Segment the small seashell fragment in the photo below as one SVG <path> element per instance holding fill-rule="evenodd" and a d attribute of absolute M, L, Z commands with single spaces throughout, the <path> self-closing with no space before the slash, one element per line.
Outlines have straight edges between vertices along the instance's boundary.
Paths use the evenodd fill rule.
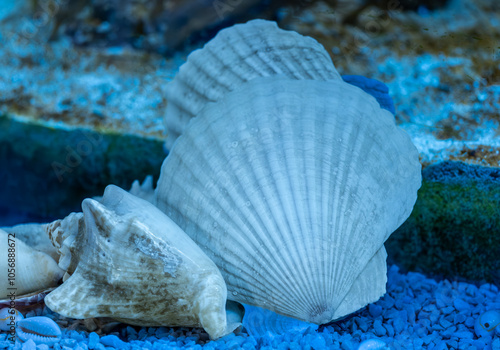
<path fill-rule="evenodd" d="M 19 321 L 17 325 L 16 332 L 19 339 L 24 342 L 28 341 L 30 339 L 34 341 L 37 345 L 44 344 L 51 346 L 57 343 L 61 340 L 62 332 L 58 325 L 50 318 L 43 316 L 36 316 Z"/>
<path fill-rule="evenodd" d="M 0 330 L 7 331 L 8 331 L 13 327 L 15 327 L 17 322 L 25 318 L 24 317 L 18 310 L 8 308 L 4 308 L 0 310 Z"/>
<path fill-rule="evenodd" d="M 500 311 L 496 310 L 489 310 L 480 315 L 476 320 L 474 327 L 475 333 L 478 337 L 487 336 L 493 336 L 495 332 L 495 329 L 500 330 Z"/>

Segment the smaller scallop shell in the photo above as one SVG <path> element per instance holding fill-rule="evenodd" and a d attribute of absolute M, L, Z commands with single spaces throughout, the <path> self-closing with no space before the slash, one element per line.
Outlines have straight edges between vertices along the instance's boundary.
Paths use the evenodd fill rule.
<path fill-rule="evenodd" d="M 42 316 L 38 316 L 21 320 L 17 323 L 16 334 L 21 341 L 25 342 L 31 339 L 37 344 L 45 344 L 50 346 L 56 344 L 61 340 L 62 332 L 58 325 L 50 318 Z"/>
<path fill-rule="evenodd" d="M 6 273 L 11 269 L 15 269 L 11 279 L 2 277 L 0 280 L 0 300 L 14 298 L 45 289 L 56 286 L 64 273 L 57 265 L 56 261 L 52 257 L 29 246 L 22 241 L 0 229 L 0 251 L 12 253 L 14 262 L 9 261 L 7 253 L 5 253 L 5 258 L 0 260 L 0 270 Z"/>
<path fill-rule="evenodd" d="M 64 234 L 62 228 L 72 220 L 60 222 L 61 233 L 51 237 L 64 237 L 71 240 L 68 267 L 76 267 L 70 277 L 46 298 L 46 305 L 54 311 L 65 316 L 74 318 L 109 317 L 130 324 L 148 326 L 182 326 L 203 327 L 212 338 L 218 338 L 231 332 L 240 325 L 241 319 L 237 322 L 227 322 L 226 307 L 226 285 L 217 267 L 193 241 L 174 223 L 151 203 L 134 196 L 115 186 L 109 185 L 100 203 L 91 199 L 83 200 L 83 221 L 75 215 L 76 225 L 68 228 L 71 232 Z M 234 310 L 228 313 L 234 321 Z M 60 248 L 66 244 L 62 240 Z"/>
<path fill-rule="evenodd" d="M 203 109 L 207 103 L 217 101 L 229 92 L 234 90 L 244 83 L 258 77 L 275 76 L 281 75 L 296 80 L 341 80 L 327 51 L 315 39 L 301 35 L 295 32 L 280 29 L 275 22 L 257 19 L 222 30 L 202 48 L 191 53 L 175 78 L 167 87 L 167 98 L 168 102 L 165 120 L 167 133 L 166 148 L 170 149 L 189 121 Z"/>

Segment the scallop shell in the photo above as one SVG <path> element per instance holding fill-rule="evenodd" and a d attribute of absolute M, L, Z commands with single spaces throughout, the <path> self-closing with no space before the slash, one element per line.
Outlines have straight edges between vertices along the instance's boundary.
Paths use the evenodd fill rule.
<path fill-rule="evenodd" d="M 215 265 L 191 239 L 174 223 L 151 203 L 136 197 L 117 187 L 111 185 L 106 188 L 101 203 L 91 199 L 84 200 L 82 204 L 85 229 L 80 233 L 70 233 L 67 237 L 76 237 L 69 246 L 75 251 L 80 250 L 79 254 L 71 254 L 68 266 L 76 266 L 75 270 L 63 284 L 45 298 L 46 305 L 56 312 L 65 316 L 79 319 L 97 317 L 110 317 L 129 324 L 147 326 L 182 326 L 203 327 L 212 338 L 218 338 L 233 331 L 240 323 L 227 324 L 225 311 L 227 290 L 223 278 Z"/>
<path fill-rule="evenodd" d="M 260 77 L 283 75 L 292 79 L 341 80 L 340 76 L 334 66 L 329 55 L 322 45 L 312 38 L 303 36 L 295 32 L 279 29 L 275 22 L 257 19 L 222 30 L 202 48 L 191 53 L 175 78 L 167 87 L 167 96 L 168 104 L 164 121 L 167 132 L 166 147 L 170 150 L 178 136 L 182 133 L 189 120 L 198 114 L 207 103 L 216 101 L 242 84 L 255 78 Z"/>
<path fill-rule="evenodd" d="M 385 292 L 386 270 L 384 240 L 408 218 L 416 199 L 421 180 L 418 153 L 407 134 L 396 126 L 392 115 L 380 107 L 375 99 L 358 88 L 341 81 L 301 81 L 275 77 L 254 79 L 241 88 L 229 93 L 218 102 L 207 105 L 190 123 L 163 164 L 156 192 L 158 206 L 186 232 L 218 266 L 227 284 L 230 299 L 243 303 L 263 307 L 284 315 L 319 324 L 330 322 L 375 301 Z"/>
<path fill-rule="evenodd" d="M 59 280 L 62 278 L 64 271 L 59 268 L 56 262 L 52 257 L 45 253 L 34 249 L 12 235 L 0 229 L 0 251 L 4 254 L 0 262 L 0 270 L 6 274 L 0 280 L 0 302 L 10 300 L 11 297 L 15 299 L 26 296 L 31 293 L 57 286 Z"/>

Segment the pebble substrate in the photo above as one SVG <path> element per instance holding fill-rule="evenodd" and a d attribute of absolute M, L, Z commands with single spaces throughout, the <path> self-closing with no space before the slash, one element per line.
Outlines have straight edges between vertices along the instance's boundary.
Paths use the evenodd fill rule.
<path fill-rule="evenodd" d="M 54 346 L 54 350 L 74 350 L 150 349 L 154 350 L 171 349 L 313 349 L 358 349 L 361 342 L 367 339 L 376 338 L 383 340 L 389 349 L 434 349 L 438 350 L 453 349 L 483 349 L 500 350 L 500 331 L 492 337 L 477 337 L 474 332 L 474 323 L 479 315 L 488 310 L 500 310 L 500 294 L 497 286 L 490 284 L 484 284 L 478 287 L 464 282 L 437 281 L 418 273 L 411 272 L 402 274 L 394 264 L 389 270 L 388 275 L 387 293 L 380 300 L 341 322 L 319 327 L 318 331 L 311 327 L 302 332 L 294 331 L 280 335 L 268 333 L 261 337 L 250 336 L 244 331 L 237 335 L 232 334 L 215 341 L 210 341 L 207 334 L 201 329 L 156 327 L 133 327 L 124 325 L 105 335 L 100 336 L 96 333 L 71 329 L 79 321 L 61 317 L 45 307 L 32 311 L 26 316 L 45 315 L 55 320 L 62 327 L 63 339 Z M 13 344 L 6 339 L 7 334 L 0 334 L 0 349 L 29 350 L 48 350 L 47 345 L 37 345 L 31 340 L 23 344 L 17 342 Z"/>

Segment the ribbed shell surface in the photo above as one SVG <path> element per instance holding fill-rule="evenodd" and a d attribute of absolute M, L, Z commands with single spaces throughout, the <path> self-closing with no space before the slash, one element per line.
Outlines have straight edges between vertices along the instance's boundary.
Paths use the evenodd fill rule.
<path fill-rule="evenodd" d="M 207 103 L 219 100 L 222 96 L 248 81 L 258 77 L 282 75 L 292 79 L 301 79 L 322 80 L 341 79 L 324 47 L 312 38 L 303 36 L 295 32 L 279 29 L 274 21 L 254 20 L 243 24 L 239 24 L 221 31 L 209 42 L 202 48 L 191 53 L 175 78 L 167 87 L 167 98 L 168 102 L 165 119 L 167 134 L 166 146 L 170 150 L 176 138 L 180 135 L 191 118 L 195 117 Z"/>
<path fill-rule="evenodd" d="M 409 216 L 416 199 L 421 180 L 418 153 L 407 134 L 396 126 L 392 115 L 379 107 L 375 99 L 358 88 L 340 81 L 300 81 L 281 78 L 259 78 L 245 84 L 244 88 L 229 93 L 217 103 L 210 104 L 190 123 L 163 164 L 156 192 L 158 206 L 182 228 L 218 266 L 227 284 L 229 299 L 266 308 L 288 316 L 318 324 L 329 322 L 378 299 L 385 291 L 385 253 L 383 242 Z"/>

